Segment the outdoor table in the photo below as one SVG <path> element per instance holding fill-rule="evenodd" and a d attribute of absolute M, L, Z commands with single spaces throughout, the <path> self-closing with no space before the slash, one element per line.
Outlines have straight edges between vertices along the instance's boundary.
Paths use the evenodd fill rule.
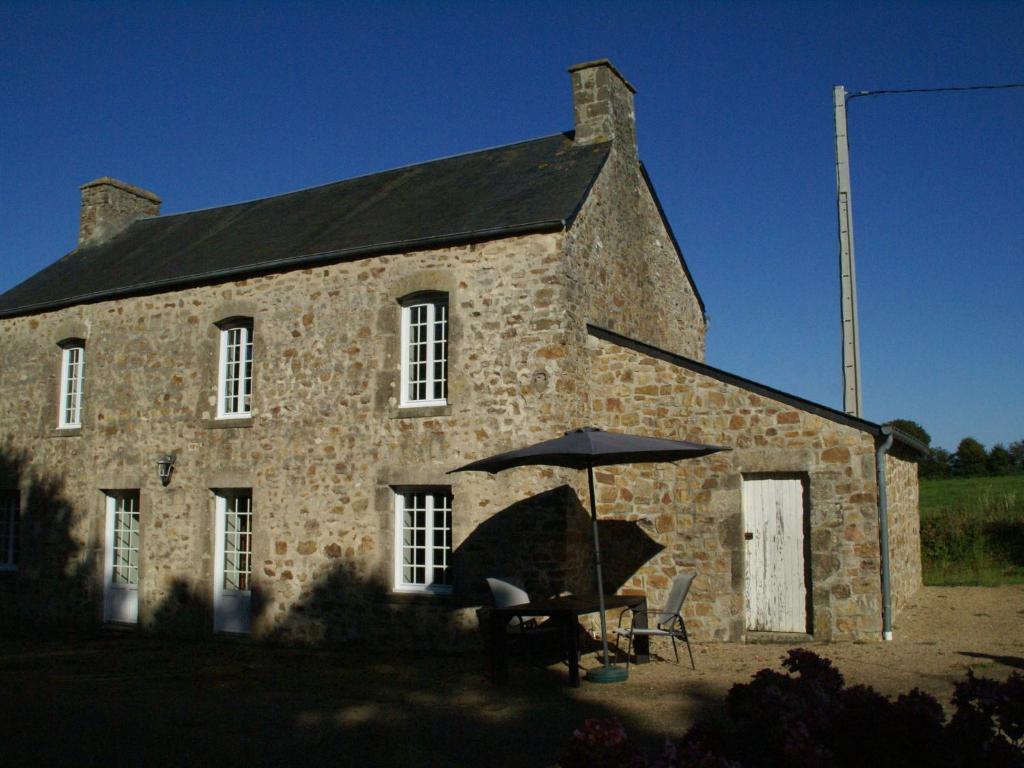
<path fill-rule="evenodd" d="M 521 605 L 490 609 L 491 637 L 490 660 L 492 682 L 500 684 L 508 681 L 507 626 L 515 616 L 529 617 L 548 616 L 561 626 L 566 646 L 566 658 L 568 662 L 570 687 L 580 687 L 579 669 L 577 661 L 579 653 L 579 639 L 577 631 L 577 620 L 579 616 L 600 611 L 597 596 L 567 595 L 536 600 Z M 647 608 L 646 595 L 634 595 L 614 595 L 605 597 L 605 610 L 627 608 L 645 612 Z M 647 636 L 637 636 L 634 643 L 636 663 L 646 663 L 649 659 L 649 642 Z M 634 627 L 646 627 L 646 613 L 638 613 Z"/>

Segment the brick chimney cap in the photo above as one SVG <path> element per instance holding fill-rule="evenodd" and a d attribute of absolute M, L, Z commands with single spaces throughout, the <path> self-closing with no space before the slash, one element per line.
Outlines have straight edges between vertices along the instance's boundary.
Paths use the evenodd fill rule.
<path fill-rule="evenodd" d="M 572 65 L 568 70 L 569 73 L 574 73 L 578 71 L 604 66 L 613 72 L 629 90 L 631 93 L 636 94 L 636 89 L 608 59 L 599 59 Z"/>
<path fill-rule="evenodd" d="M 81 185 L 80 189 L 84 191 L 89 188 L 107 185 L 112 186 L 157 204 L 162 202 L 161 198 L 154 193 L 149 191 L 108 176 L 104 176 L 93 180 Z"/>

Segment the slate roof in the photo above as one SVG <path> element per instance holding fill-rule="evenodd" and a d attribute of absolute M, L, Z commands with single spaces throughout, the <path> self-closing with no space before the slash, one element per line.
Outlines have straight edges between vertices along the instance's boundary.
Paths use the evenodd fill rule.
<path fill-rule="evenodd" d="M 361 256 L 568 228 L 609 155 L 610 143 L 576 146 L 571 132 L 400 168 L 268 198 L 221 207 L 138 220 L 106 243 L 75 250 L 0 296 L 0 316 L 25 314 L 84 302 L 180 287 Z"/>

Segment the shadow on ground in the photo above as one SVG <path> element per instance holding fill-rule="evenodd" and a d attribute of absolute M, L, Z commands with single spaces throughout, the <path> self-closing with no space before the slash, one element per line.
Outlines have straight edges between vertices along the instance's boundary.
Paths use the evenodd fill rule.
<path fill-rule="evenodd" d="M 385 654 L 271 647 L 222 639 L 214 641 L 172 641 L 126 633 L 62 641 L 0 640 L 0 688 L 18 693 L 0 698 L 0 720 L 6 764 L 191 766 L 224 763 L 254 766 L 285 765 L 478 765 L 543 766 L 555 763 L 573 731 L 587 717 L 621 714 L 620 701 L 650 695 L 640 685 L 565 687 L 565 667 L 539 668 L 516 663 L 509 686 L 495 689 L 486 679 L 479 655 L 445 656 L 410 652 Z M 630 734 L 646 747 L 656 749 L 666 734 L 666 713 L 660 705 L 651 718 L 622 717 Z M 696 683 L 677 698 L 706 712 L 716 704 L 716 696 Z"/>
<path fill-rule="evenodd" d="M 997 655 L 966 651 L 958 651 L 959 655 L 979 659 L 986 659 L 997 663 L 1003 666 L 1014 669 L 1024 669 L 1024 658 L 1019 656 Z"/>

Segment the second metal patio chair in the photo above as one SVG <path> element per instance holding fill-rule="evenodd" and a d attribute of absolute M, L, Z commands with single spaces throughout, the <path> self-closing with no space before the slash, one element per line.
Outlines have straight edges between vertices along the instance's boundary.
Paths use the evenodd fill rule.
<path fill-rule="evenodd" d="M 682 606 L 697 573 L 685 573 L 674 577 L 667 602 L 663 609 L 651 609 L 644 611 L 632 611 L 631 623 L 630 627 L 621 627 L 625 612 L 633 610 L 623 611 L 619 618 L 619 626 L 615 631 L 617 642 L 619 637 L 628 638 L 627 657 L 627 669 L 629 665 L 634 638 L 638 636 L 657 637 L 667 637 L 671 639 L 677 663 L 680 661 L 675 640 L 680 639 L 686 643 L 692 668 L 696 669 L 688 636 L 682 614 Z M 644 614 L 653 626 L 645 627 L 635 627 L 637 615 Z"/>

